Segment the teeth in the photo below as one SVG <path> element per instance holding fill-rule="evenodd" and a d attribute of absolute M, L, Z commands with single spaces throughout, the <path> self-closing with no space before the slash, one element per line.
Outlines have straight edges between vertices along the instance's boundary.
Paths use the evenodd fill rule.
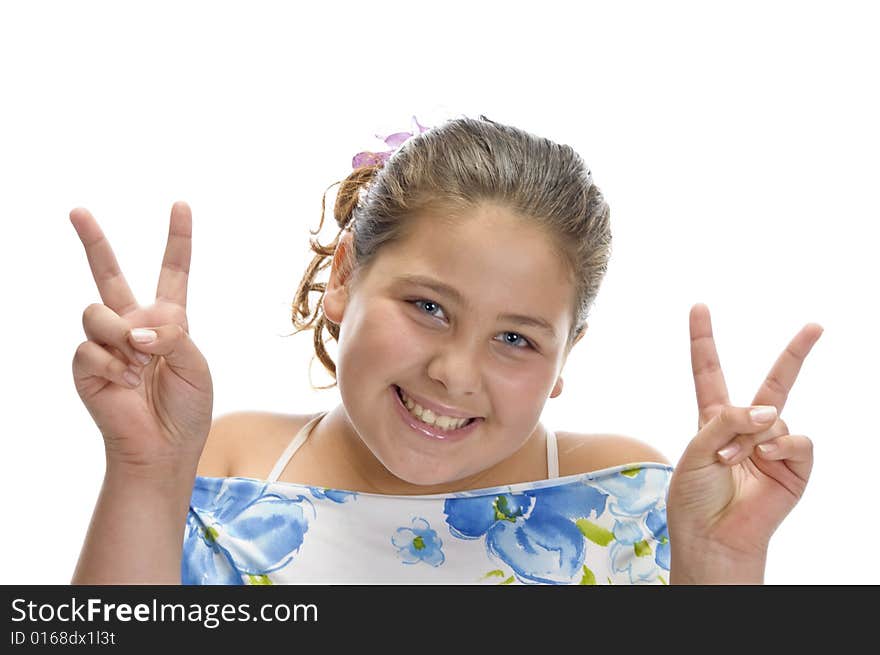
<path fill-rule="evenodd" d="M 470 420 L 466 418 L 456 418 L 436 415 L 430 410 L 426 410 L 412 400 L 400 388 L 400 394 L 405 405 L 410 412 L 412 414 L 421 421 L 429 425 L 433 425 L 443 430 L 453 430 L 462 427 Z"/>

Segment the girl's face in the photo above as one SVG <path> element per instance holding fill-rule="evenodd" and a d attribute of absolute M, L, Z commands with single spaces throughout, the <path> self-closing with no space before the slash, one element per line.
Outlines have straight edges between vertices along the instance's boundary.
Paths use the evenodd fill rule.
<path fill-rule="evenodd" d="M 434 216 L 419 216 L 405 240 L 385 246 L 352 291 L 344 287 L 335 261 L 323 302 L 326 316 L 339 324 L 337 382 L 351 427 L 379 462 L 396 477 L 414 485 L 436 485 L 465 480 L 513 456 L 535 432 L 544 403 L 555 387 L 567 354 L 565 344 L 572 317 L 573 288 L 565 265 L 543 233 L 498 206 L 486 205 L 456 221 Z M 414 397 L 450 409 L 449 414 L 479 418 L 463 438 L 437 438 L 413 427 L 401 412 L 396 388 Z M 348 232 L 342 244 L 353 247 Z M 528 321 L 518 320 L 514 315 L 532 318 Z"/>

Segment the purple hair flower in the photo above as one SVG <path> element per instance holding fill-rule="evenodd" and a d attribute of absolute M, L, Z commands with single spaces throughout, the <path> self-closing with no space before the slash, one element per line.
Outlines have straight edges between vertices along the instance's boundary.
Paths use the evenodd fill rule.
<path fill-rule="evenodd" d="M 380 135 L 374 135 L 379 139 L 383 140 L 391 149 L 386 151 L 378 152 L 363 151 L 356 154 L 352 160 L 352 166 L 354 170 L 363 166 L 369 166 L 384 165 L 393 153 L 408 139 L 424 132 L 431 128 L 420 125 L 414 115 L 412 120 L 415 127 L 409 132 L 397 132 L 384 137 Z"/>

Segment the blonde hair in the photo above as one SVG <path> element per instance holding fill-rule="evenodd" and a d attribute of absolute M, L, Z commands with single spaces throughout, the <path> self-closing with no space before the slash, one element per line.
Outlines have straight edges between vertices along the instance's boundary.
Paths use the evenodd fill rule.
<path fill-rule="evenodd" d="M 314 281 L 318 273 L 331 265 L 344 230 L 352 230 L 354 248 L 350 284 L 355 285 L 357 276 L 365 272 L 385 244 L 405 239 L 408 218 L 428 209 L 434 213 L 441 209 L 453 216 L 488 202 L 504 207 L 544 230 L 568 266 L 574 285 L 572 320 L 566 347 L 570 348 L 586 326 L 586 319 L 608 266 L 611 242 L 610 211 L 581 156 L 572 148 L 481 116 L 477 119 L 461 116 L 410 138 L 383 164 L 360 167 L 324 191 L 320 224 L 309 241 L 315 256 L 306 269 L 292 303 L 294 332 L 313 329 L 315 355 L 336 381 L 336 365 L 325 350 L 322 334 L 325 329 L 337 341 L 340 326 L 324 317 L 321 305 L 327 283 Z M 340 229 L 333 242 L 322 246 L 315 237 L 324 223 L 326 192 L 339 183 L 333 214 Z M 309 307 L 309 293 L 320 293 L 315 309 Z"/>

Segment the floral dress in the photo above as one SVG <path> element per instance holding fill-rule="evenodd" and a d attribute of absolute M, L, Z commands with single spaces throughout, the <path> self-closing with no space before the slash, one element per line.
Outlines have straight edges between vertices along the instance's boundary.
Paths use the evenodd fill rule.
<path fill-rule="evenodd" d="M 323 488 L 287 482 L 240 477 L 196 477 L 185 529 L 181 574 L 185 584 L 669 584 L 670 547 L 666 523 L 666 499 L 672 466 L 648 462 L 623 465 L 588 473 L 482 489 L 431 495 L 385 495 Z M 304 427 L 297 440 L 314 426 L 315 419 Z"/>

